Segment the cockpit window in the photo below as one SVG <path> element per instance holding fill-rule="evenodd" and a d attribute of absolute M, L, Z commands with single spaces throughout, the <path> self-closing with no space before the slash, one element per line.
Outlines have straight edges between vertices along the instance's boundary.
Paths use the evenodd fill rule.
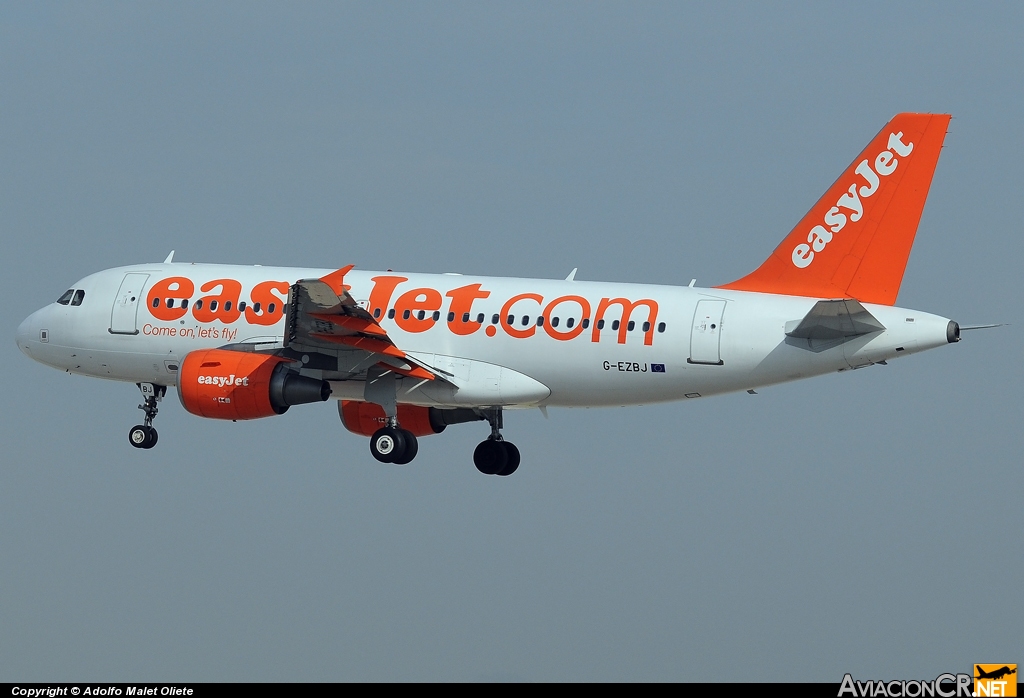
<path fill-rule="evenodd" d="M 75 291 L 74 296 L 70 304 L 72 306 L 80 306 L 84 299 L 85 295 L 85 291 L 80 289 Z"/>
<path fill-rule="evenodd" d="M 74 294 L 74 290 L 72 289 L 65 292 L 56 302 L 62 305 L 68 305 L 71 299 Z"/>

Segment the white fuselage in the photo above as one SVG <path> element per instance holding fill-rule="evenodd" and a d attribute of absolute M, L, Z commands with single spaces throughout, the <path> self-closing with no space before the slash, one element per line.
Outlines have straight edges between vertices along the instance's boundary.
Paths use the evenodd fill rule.
<path fill-rule="evenodd" d="M 374 315 L 396 345 L 413 358 L 446 372 L 455 388 L 404 377 L 398 390 L 399 402 L 439 406 L 594 406 L 640 404 L 720 394 L 864 366 L 947 344 L 948 318 L 889 306 L 863 304 L 886 329 L 844 341 L 815 343 L 785 335 L 820 299 L 715 289 L 578 281 L 352 271 L 344 277 L 353 298 Z M 80 305 L 53 303 L 29 316 L 18 329 L 18 346 L 34 360 L 74 373 L 130 382 L 175 385 L 179 362 L 192 350 L 255 342 L 265 349 L 283 344 L 288 285 L 300 279 L 320 278 L 333 270 L 169 263 L 117 268 L 90 275 L 72 287 L 85 293 Z M 336 399 L 363 399 L 362 381 L 354 380 L 358 367 L 328 373 L 312 367 L 302 372 L 330 381 Z M 211 318 L 211 299 L 218 302 Z"/>

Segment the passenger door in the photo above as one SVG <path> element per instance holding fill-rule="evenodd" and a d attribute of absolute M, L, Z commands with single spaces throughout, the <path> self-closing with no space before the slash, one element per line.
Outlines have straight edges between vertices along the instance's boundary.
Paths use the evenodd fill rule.
<path fill-rule="evenodd" d="M 127 273 L 123 280 L 115 298 L 112 310 L 109 330 L 110 334 L 118 334 L 135 335 L 139 333 L 137 326 L 137 312 L 142 296 L 142 292 L 149 275 L 142 273 Z"/>

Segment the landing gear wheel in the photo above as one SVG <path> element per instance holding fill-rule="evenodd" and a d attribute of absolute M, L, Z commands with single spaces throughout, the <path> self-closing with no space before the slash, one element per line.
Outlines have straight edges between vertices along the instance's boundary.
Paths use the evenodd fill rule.
<path fill-rule="evenodd" d="M 406 449 L 406 444 L 403 430 L 388 426 L 377 430 L 370 439 L 370 451 L 374 458 L 380 462 L 387 463 L 394 463 L 395 459 L 402 456 Z"/>
<path fill-rule="evenodd" d="M 156 445 L 158 438 L 156 430 L 152 427 L 152 423 L 158 412 L 157 404 L 166 393 L 166 386 L 157 385 L 149 383 L 139 383 L 137 384 L 143 396 L 143 404 L 138 406 L 145 414 L 144 424 L 134 426 L 129 432 L 129 443 L 136 448 L 151 449 Z"/>
<path fill-rule="evenodd" d="M 136 448 L 143 448 L 149 440 L 149 432 L 148 428 L 142 425 L 136 425 L 130 429 L 128 437 L 130 445 Z"/>
<path fill-rule="evenodd" d="M 515 472 L 519 466 L 521 458 L 519 450 L 512 442 L 502 441 L 501 444 L 505 449 L 507 456 L 507 465 L 497 473 L 500 476 L 508 476 Z"/>
<path fill-rule="evenodd" d="M 418 452 L 418 442 L 416 436 L 407 430 L 400 429 L 405 442 L 404 452 L 394 458 L 392 462 L 397 465 L 404 465 L 410 463 L 416 456 Z"/>
<path fill-rule="evenodd" d="M 504 443 L 493 439 L 489 439 L 480 443 L 476 448 L 473 455 L 474 463 L 479 471 L 484 474 L 493 475 L 497 474 L 503 470 L 507 465 L 509 460 L 509 453 L 504 446 Z"/>
<path fill-rule="evenodd" d="M 149 426 L 143 425 L 135 425 L 129 432 L 129 442 L 133 447 L 138 448 L 151 449 L 156 443 L 158 438 L 156 430 Z"/>

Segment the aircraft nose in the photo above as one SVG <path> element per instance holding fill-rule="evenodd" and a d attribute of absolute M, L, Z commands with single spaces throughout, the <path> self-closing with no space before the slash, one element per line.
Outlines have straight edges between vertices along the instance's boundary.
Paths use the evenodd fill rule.
<path fill-rule="evenodd" d="M 19 326 L 16 333 L 16 342 L 20 350 L 27 355 L 31 357 L 31 343 L 40 341 L 41 320 L 40 315 L 42 311 L 40 310 L 27 317 Z"/>

